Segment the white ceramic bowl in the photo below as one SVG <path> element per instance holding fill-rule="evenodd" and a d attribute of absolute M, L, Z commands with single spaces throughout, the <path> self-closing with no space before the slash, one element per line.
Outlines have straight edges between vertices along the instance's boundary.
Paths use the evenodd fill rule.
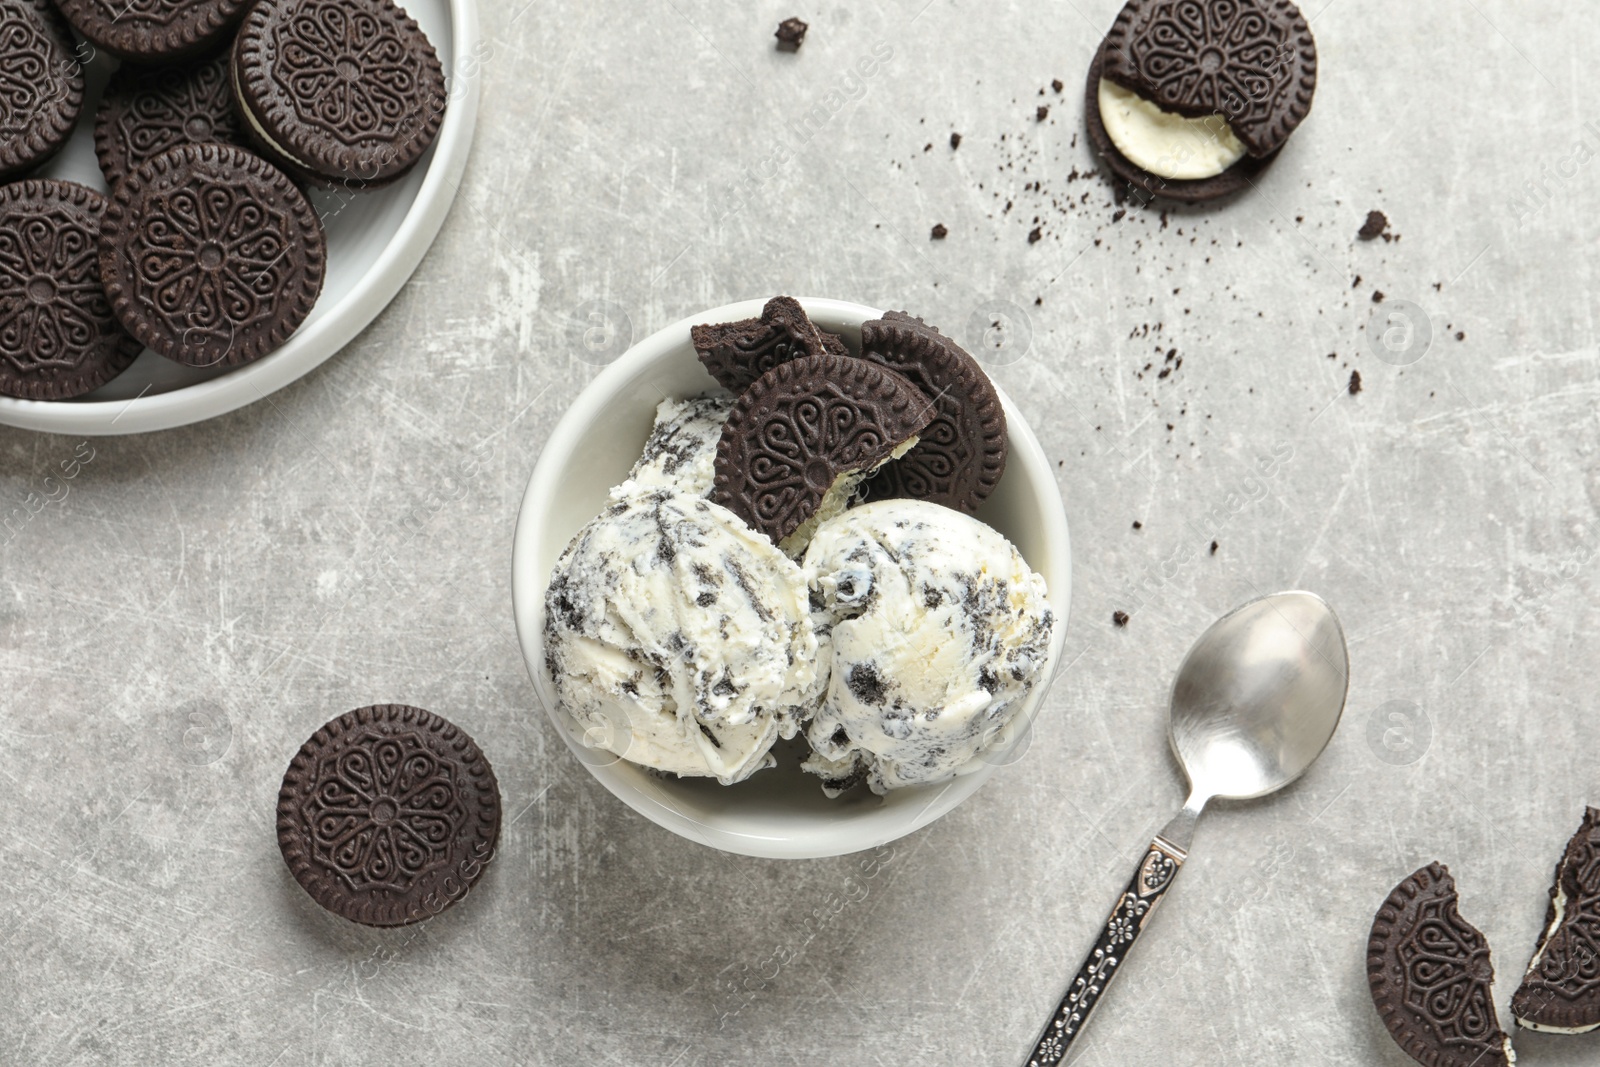
<path fill-rule="evenodd" d="M 449 78 L 450 96 L 439 135 L 419 164 L 406 177 L 383 189 L 353 195 L 313 190 L 310 200 L 323 219 L 328 243 L 328 265 L 323 292 L 308 319 L 283 347 L 239 369 L 190 369 L 146 350 L 126 372 L 85 397 L 61 403 L 0 397 L 0 424 L 59 434 L 96 435 L 144 432 L 181 426 L 218 416 L 261 399 L 310 372 L 344 347 L 389 304 L 417 267 L 439 231 L 458 190 L 475 130 L 482 56 L 476 0 L 401 0 L 401 4 L 428 35 Z M 115 64 L 99 56 L 86 65 L 86 105 L 78 127 L 64 151 L 41 171 L 43 176 L 79 182 L 105 192 L 93 147 L 93 124 L 100 93 Z"/>
<path fill-rule="evenodd" d="M 881 799 L 859 790 L 833 801 L 823 796 L 818 779 L 799 770 L 796 752 L 779 750 L 779 766 L 728 788 L 710 779 L 667 779 L 582 745 L 570 720 L 557 709 L 543 658 L 544 596 L 553 565 L 574 534 L 600 512 L 609 489 L 623 480 L 640 453 L 662 398 L 695 396 L 717 387 L 696 357 L 690 341 L 691 324 L 737 320 L 759 315 L 763 301 L 756 300 L 712 309 L 661 330 L 633 347 L 594 378 L 556 425 L 531 476 L 520 511 L 513 549 L 513 603 L 520 642 L 539 700 L 573 752 L 616 797 L 667 830 L 718 849 L 757 857 L 804 858 L 838 855 L 879 846 L 929 824 L 972 795 L 1007 758 L 999 757 L 945 783 L 896 791 Z M 1071 573 L 1068 527 L 1051 465 L 1015 406 L 1002 395 L 1011 442 L 1007 471 L 978 516 L 1007 536 L 1045 579 L 1058 621 L 1043 678 L 1052 678 L 1059 660 L 1069 609 Z M 883 313 L 861 305 L 826 299 L 800 300 L 816 324 L 858 346 L 861 324 Z M 1041 684 L 1021 711 L 1031 723 L 1047 688 Z"/>

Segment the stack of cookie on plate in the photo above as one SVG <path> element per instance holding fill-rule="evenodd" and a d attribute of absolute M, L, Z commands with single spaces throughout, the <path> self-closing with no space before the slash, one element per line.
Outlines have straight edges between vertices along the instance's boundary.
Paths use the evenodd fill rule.
<path fill-rule="evenodd" d="M 307 188 L 358 190 L 388 185 L 415 167 L 438 134 L 449 93 L 439 58 L 422 30 L 391 0 L 201 0 L 180 4 L 117 0 L 0 0 L 0 320 L 0 394 L 34 400 L 66 400 L 92 391 L 127 369 L 144 347 L 189 367 L 234 367 L 277 350 L 306 321 L 321 294 L 328 254 L 321 217 Z M 120 62 L 95 113 L 95 150 L 110 195 L 74 182 L 28 177 L 65 147 L 85 106 L 84 68 L 104 54 Z"/>

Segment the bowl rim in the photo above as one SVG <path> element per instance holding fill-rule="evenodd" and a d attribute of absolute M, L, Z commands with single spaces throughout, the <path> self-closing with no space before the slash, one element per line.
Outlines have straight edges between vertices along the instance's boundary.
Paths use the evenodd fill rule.
<path fill-rule="evenodd" d="M 370 269 L 340 301 L 270 354 L 218 377 L 157 393 L 146 392 L 130 399 L 45 401 L 0 396 L 0 425 L 47 433 L 96 436 L 122 435 L 166 430 L 205 421 L 260 401 L 310 373 L 344 349 L 392 303 L 431 248 L 459 192 L 475 132 L 481 92 L 481 33 L 477 0 L 444 0 L 451 26 L 450 56 L 440 56 L 452 80 L 446 112 L 412 203 Z"/>
<path fill-rule="evenodd" d="M 615 397 L 641 373 L 689 345 L 692 324 L 734 320 L 758 316 L 766 300 L 759 298 L 708 309 L 664 326 L 632 346 L 581 389 L 552 430 L 531 473 L 519 509 L 513 540 L 511 581 L 513 609 L 519 644 L 539 705 L 575 757 L 616 798 L 663 829 L 721 851 L 762 858 L 801 859 L 843 855 L 884 845 L 933 823 L 977 791 L 1002 763 L 998 760 L 934 786 L 918 787 L 928 798 L 912 815 L 899 808 L 830 832 L 764 834 L 709 824 L 683 810 L 671 794 L 672 783 L 632 772 L 615 774 L 612 763 L 598 765 L 557 709 L 543 663 L 543 604 L 549 576 L 535 572 L 543 548 L 544 500 L 549 499 L 578 445 Z M 1013 402 L 996 383 L 1007 421 L 1010 451 L 1008 463 L 1022 470 L 1033 493 L 1043 493 L 1039 510 L 1056 518 L 1041 531 L 1050 574 L 1027 561 L 1046 578 L 1048 600 L 1058 617 L 1041 683 L 1030 693 L 1019 715 L 1026 723 L 1013 745 L 1023 745 L 1059 669 L 1071 602 L 1070 532 L 1060 489 L 1036 436 Z M 837 299 L 796 297 L 812 317 L 860 323 L 883 316 L 883 310 Z"/>

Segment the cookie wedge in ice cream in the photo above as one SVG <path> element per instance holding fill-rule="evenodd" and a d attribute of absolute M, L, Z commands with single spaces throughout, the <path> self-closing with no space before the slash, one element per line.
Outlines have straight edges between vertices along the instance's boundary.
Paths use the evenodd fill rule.
<path fill-rule="evenodd" d="M 790 360 L 765 373 L 741 395 L 722 430 L 718 446 L 712 497 L 793 556 L 800 556 L 817 525 L 853 504 L 859 485 L 883 465 L 907 453 L 937 413 L 932 401 L 903 375 L 869 361 L 846 356 L 820 355 Z"/>

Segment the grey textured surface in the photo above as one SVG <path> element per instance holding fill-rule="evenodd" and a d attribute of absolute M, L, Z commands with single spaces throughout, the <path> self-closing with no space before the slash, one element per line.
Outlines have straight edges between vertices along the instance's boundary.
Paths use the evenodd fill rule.
<path fill-rule="evenodd" d="M 10 1064 L 719 1063 L 1017 1064 L 1147 840 L 1182 798 L 1161 734 L 1169 673 L 1209 619 L 1254 592 L 1303 585 L 1335 603 L 1352 639 L 1353 682 L 1345 726 L 1312 774 L 1278 799 L 1209 812 L 1187 871 L 1094 1023 L 1078 1062 L 1101 1065 L 1402 1065 L 1366 997 L 1362 952 L 1372 914 L 1393 882 L 1430 859 L 1449 863 L 1509 978 L 1528 958 L 1551 868 L 1592 790 L 1600 484 L 1595 472 L 1597 167 L 1574 144 L 1600 151 L 1591 73 L 1600 24 L 1582 7 L 1505 0 L 1313 3 L 1323 74 L 1314 112 L 1258 191 L 1215 211 L 1116 214 L 1080 135 L 1082 74 L 1117 0 L 904 0 L 819 6 L 706 0 L 486 3 L 485 106 L 460 202 L 410 287 L 352 347 L 311 377 L 237 414 L 179 432 L 88 442 L 0 430 L 0 491 L 56 496 L 0 547 L 0 1061 Z M 667 834 L 623 808 L 567 754 L 535 705 L 509 621 L 509 546 L 519 493 L 551 425 L 619 342 L 721 302 L 782 291 L 908 307 L 959 333 L 1011 303 L 993 369 L 1057 460 L 1073 527 L 1077 581 L 1068 660 L 1027 756 L 945 820 L 879 854 L 791 865 L 723 856 Z M 272 839 L 272 802 L 287 759 L 318 723 L 351 707 L 389 699 L 429 706 L 468 728 L 496 764 L 508 814 L 501 856 L 465 904 L 418 929 L 370 932 L 321 914 L 288 877 Z M 1373 314 L 1419 304 L 1433 340 L 1404 368 L 1373 354 Z M 1596 1039 L 1520 1038 L 1525 1064 L 1592 1064 Z M 794 12 L 813 23 L 801 53 L 774 52 L 772 28 Z M 1357 244 L 1356 231 L 1371 207 L 1388 211 L 1401 240 Z M 894 50 L 868 78 L 849 71 L 881 43 Z"/>

